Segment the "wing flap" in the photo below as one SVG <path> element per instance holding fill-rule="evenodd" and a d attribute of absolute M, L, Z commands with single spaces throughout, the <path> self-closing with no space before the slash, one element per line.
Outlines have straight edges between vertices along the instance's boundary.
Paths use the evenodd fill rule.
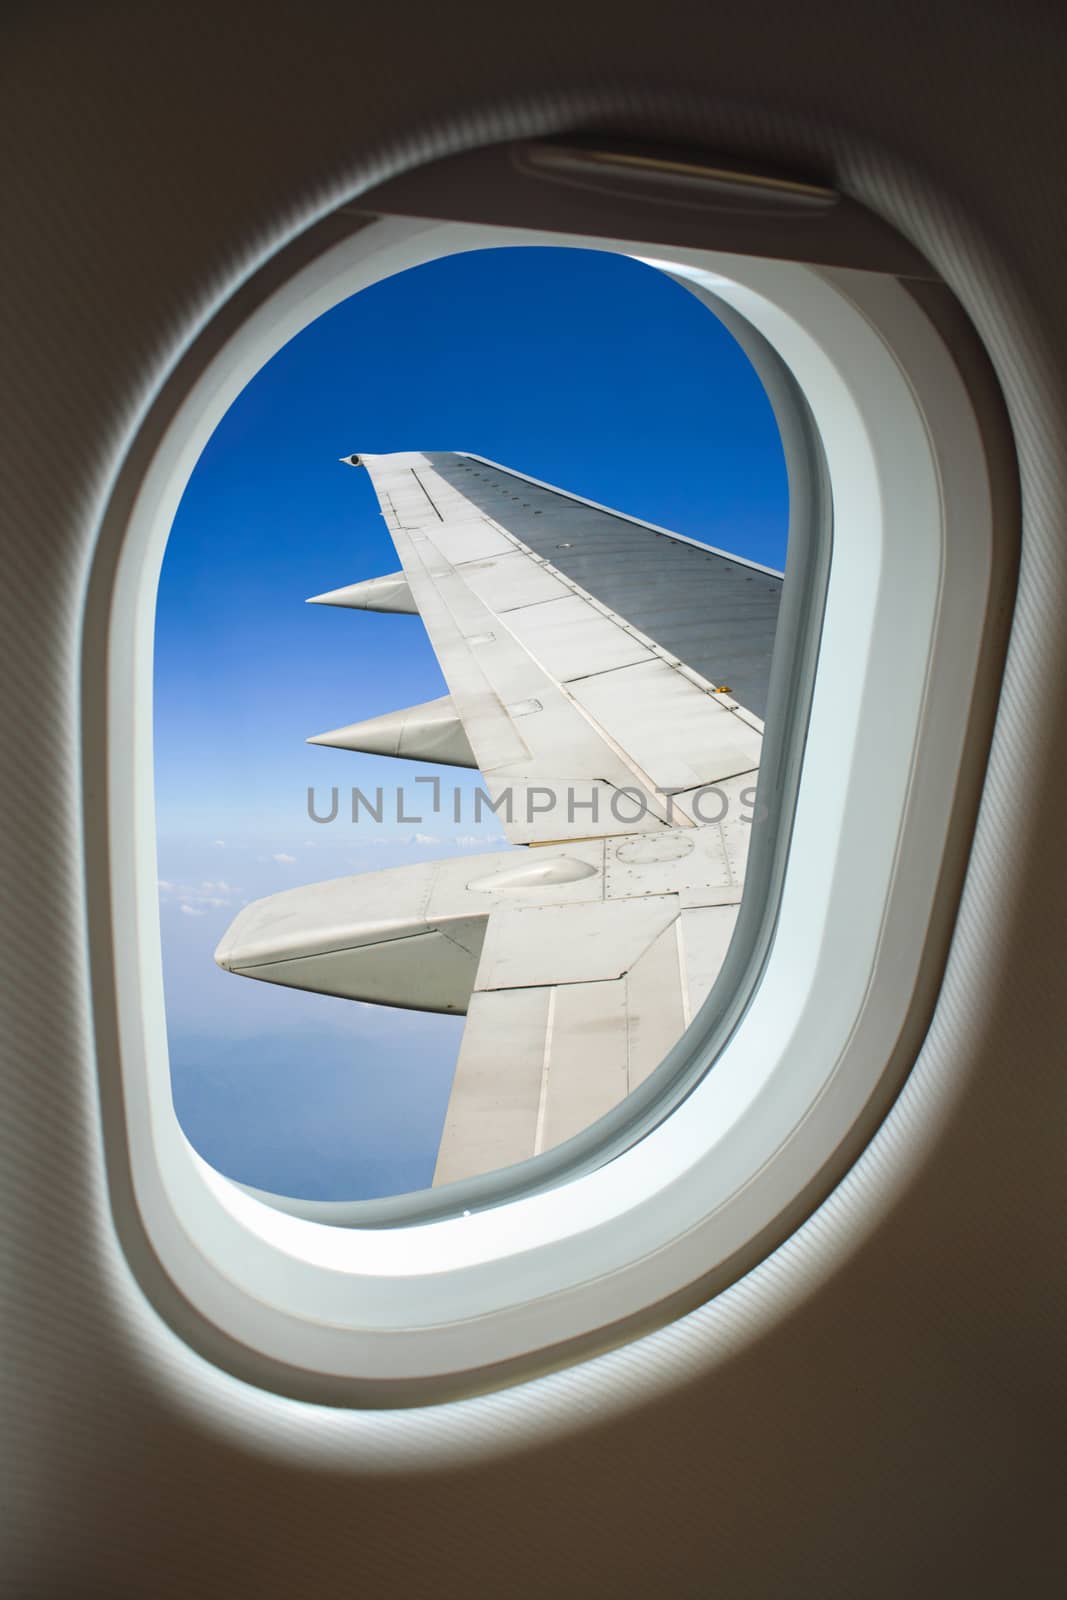
<path fill-rule="evenodd" d="M 489 609 L 501 616 L 518 609 L 537 606 L 542 603 L 570 596 L 574 592 L 544 563 L 530 560 L 524 553 L 514 551 L 491 560 L 464 562 L 461 575 L 468 586 Z"/>
<path fill-rule="evenodd" d="M 687 909 L 671 894 L 639 899 L 500 908 L 491 914 L 470 1002 L 434 1178 L 436 1186 L 491 1171 L 549 1150 L 578 1133 L 617 1104 L 661 1063 L 707 996 L 725 956 L 737 911 L 736 902 Z"/>
<path fill-rule="evenodd" d="M 628 753 L 659 789 L 689 790 L 758 769 L 762 737 L 665 661 L 652 660 L 580 679 L 567 685 L 575 700 L 610 738 L 625 743 Z"/>
<path fill-rule="evenodd" d="M 612 618 L 594 609 L 585 597 L 572 593 L 560 598 L 509 610 L 503 620 L 508 630 L 553 679 L 563 684 L 623 666 L 654 661 L 654 653 Z"/>

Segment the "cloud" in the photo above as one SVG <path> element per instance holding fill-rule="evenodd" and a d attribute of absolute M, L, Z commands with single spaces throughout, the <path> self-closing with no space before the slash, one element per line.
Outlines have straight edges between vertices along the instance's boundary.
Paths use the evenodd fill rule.
<path fill-rule="evenodd" d="M 184 885 L 160 879 L 159 886 L 161 900 L 177 899 L 181 902 L 179 909 L 187 916 L 201 916 L 209 909 L 220 909 L 232 905 L 234 897 L 241 892 L 224 880 L 203 880 L 199 886 Z"/>
<path fill-rule="evenodd" d="M 226 844 L 226 841 L 221 839 L 215 839 L 213 842 L 213 846 L 217 848 L 224 848 Z"/>
<path fill-rule="evenodd" d="M 294 864 L 297 858 L 284 852 L 280 852 L 273 855 L 272 859 L 276 862 L 282 864 Z"/>
<path fill-rule="evenodd" d="M 440 837 L 436 835 L 416 832 L 413 837 L 411 842 L 416 845 L 433 845 L 441 843 Z"/>

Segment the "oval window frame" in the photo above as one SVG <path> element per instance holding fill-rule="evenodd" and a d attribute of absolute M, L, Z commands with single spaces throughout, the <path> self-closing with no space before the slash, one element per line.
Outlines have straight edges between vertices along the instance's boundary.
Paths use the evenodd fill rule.
<path fill-rule="evenodd" d="M 170 379 L 130 451 L 102 525 L 86 617 L 84 699 L 93 917 L 92 938 L 111 1196 L 128 1254 L 160 1286 L 171 1322 L 222 1366 L 273 1388 L 351 1404 L 407 1404 L 468 1391 L 610 1343 L 705 1299 L 783 1237 L 841 1175 L 878 1123 L 922 1037 L 951 924 L 996 676 L 998 643 L 990 626 L 1009 588 L 1015 519 L 996 388 L 939 293 L 863 271 L 487 225 L 340 216 L 285 251 L 231 302 Z M 766 337 L 793 372 L 818 423 L 834 488 L 835 519 L 869 519 L 835 554 L 778 929 L 759 989 L 716 1068 L 654 1132 L 598 1169 L 497 1208 L 402 1228 L 336 1229 L 267 1208 L 207 1167 L 182 1136 L 171 1106 L 159 954 L 151 764 L 151 640 L 158 566 L 181 491 L 208 435 L 255 369 L 312 318 L 369 282 L 437 254 L 509 243 L 617 249 L 692 275 Z M 760 1078 L 738 1060 L 738 1040 L 776 1068 Z M 867 751 L 891 770 L 881 788 L 862 777 Z M 893 630 L 922 642 L 902 661 Z M 913 544 L 894 548 L 887 534 L 909 524 Z"/>

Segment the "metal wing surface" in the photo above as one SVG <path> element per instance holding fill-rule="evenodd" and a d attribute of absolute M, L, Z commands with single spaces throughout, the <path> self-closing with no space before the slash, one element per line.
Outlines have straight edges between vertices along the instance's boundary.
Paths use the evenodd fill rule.
<path fill-rule="evenodd" d="M 317 742 L 439 760 L 479 767 L 509 841 L 522 844 L 650 830 L 697 820 L 692 797 L 700 788 L 757 772 L 781 576 L 571 496 L 472 455 L 405 453 L 357 458 L 368 471 L 401 563 L 402 572 L 315 598 L 324 603 L 419 612 L 450 690 L 448 698 L 317 736 Z M 403 719 L 404 745 L 391 742 Z"/>
<path fill-rule="evenodd" d="M 319 603 L 419 614 L 450 690 L 447 696 L 316 736 L 315 743 L 477 768 L 511 845 L 536 847 L 399 868 L 287 891 L 244 908 L 215 953 L 220 965 L 249 977 L 387 1005 L 465 1013 L 467 1020 L 433 1180 L 440 1184 L 508 1165 L 564 1142 L 618 1102 L 659 1063 L 705 998 L 726 954 L 740 900 L 781 582 L 780 575 L 583 500 L 477 456 L 444 452 L 344 458 L 368 471 L 401 564 L 400 571 L 314 597 Z"/>

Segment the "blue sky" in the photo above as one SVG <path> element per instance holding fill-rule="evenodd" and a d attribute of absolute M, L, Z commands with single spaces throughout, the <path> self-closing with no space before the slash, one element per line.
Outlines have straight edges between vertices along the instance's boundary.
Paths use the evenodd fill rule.
<path fill-rule="evenodd" d="M 459 1019 L 364 1006 L 241 979 L 215 968 L 211 952 L 241 903 L 296 884 L 502 845 L 495 822 L 428 817 L 417 825 L 308 821 L 306 791 L 387 788 L 433 770 L 473 791 L 478 776 L 305 745 L 309 735 L 447 692 L 419 619 L 305 606 L 305 597 L 398 567 L 367 476 L 338 464 L 342 453 L 419 449 L 470 450 L 601 502 L 778 568 L 784 565 L 788 494 L 778 434 L 760 382 L 732 338 L 692 295 L 651 268 L 604 252 L 531 248 L 471 252 L 413 269 L 353 297 L 302 331 L 248 385 L 206 446 L 178 510 L 161 574 L 156 632 L 155 747 L 161 919 L 173 1089 L 179 1118 L 196 1148 L 226 1174 L 257 1186 L 312 1198 L 364 1198 L 428 1185 L 463 1024 Z"/>

